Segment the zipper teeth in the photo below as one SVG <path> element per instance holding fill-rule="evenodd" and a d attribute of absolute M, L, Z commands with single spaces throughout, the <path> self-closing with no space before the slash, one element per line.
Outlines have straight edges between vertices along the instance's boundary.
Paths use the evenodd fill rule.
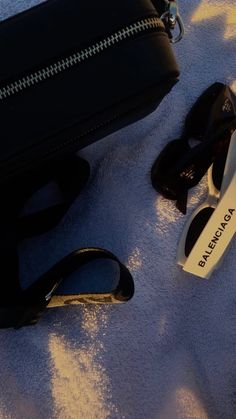
<path fill-rule="evenodd" d="M 20 79 L 5 86 L 0 89 L 0 100 L 3 100 L 23 91 L 41 82 L 49 79 L 75 66 L 109 48 L 130 37 L 150 29 L 164 29 L 164 23 L 157 17 L 150 17 L 136 22 L 116 32 L 91 46 L 58 61 L 44 68 L 34 72 Z"/>

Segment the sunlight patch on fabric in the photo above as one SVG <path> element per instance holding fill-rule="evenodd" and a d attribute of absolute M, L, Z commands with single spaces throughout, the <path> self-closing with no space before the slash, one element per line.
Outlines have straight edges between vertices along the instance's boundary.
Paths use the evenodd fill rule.
<path fill-rule="evenodd" d="M 206 0 L 203 0 L 199 6 L 194 13 L 191 20 L 194 23 L 200 22 L 207 19 L 211 19 L 219 17 L 223 17 L 225 20 L 225 26 L 224 39 L 228 39 L 236 37 L 236 7 L 235 0 L 232 0 L 227 3 L 222 4 L 222 2 L 216 3 L 210 2 Z M 218 30 L 217 26 L 216 28 L 217 32 Z"/>
<path fill-rule="evenodd" d="M 236 93 L 236 80 L 232 82 L 231 86 L 230 86 L 232 90 Z"/>
<path fill-rule="evenodd" d="M 134 248 L 131 254 L 128 258 L 127 266 L 129 270 L 133 271 L 137 270 L 142 267 L 141 254 L 141 253 L 138 247 Z"/>
<path fill-rule="evenodd" d="M 97 345 L 98 345 L 102 348 L 99 344 L 98 334 L 101 329 L 105 332 L 107 326 L 108 316 L 107 311 L 107 307 L 103 306 L 93 305 L 87 305 L 89 306 L 84 305 L 83 308 L 83 319 L 81 327 L 84 330 L 88 337 L 92 338 L 92 339 L 96 340 Z"/>
<path fill-rule="evenodd" d="M 209 418 L 203 407 L 201 403 L 197 397 L 191 390 L 184 387 L 180 387 L 176 392 L 176 400 L 178 416 L 187 419 L 209 419 Z"/>
<path fill-rule="evenodd" d="M 155 204 L 156 209 L 156 213 L 158 217 L 158 220 L 161 222 L 175 223 L 180 217 L 179 216 L 179 212 L 175 209 L 174 204 L 174 200 L 173 203 L 166 199 L 164 199 L 159 196 L 158 197 Z M 167 226 L 168 228 L 168 223 Z"/>
<path fill-rule="evenodd" d="M 107 315 L 101 307 L 94 307 L 91 309 L 84 307 L 82 328 L 86 335 L 87 342 L 75 347 L 67 343 L 64 337 L 52 334 L 49 341 L 49 349 L 51 356 L 51 373 L 52 377 L 51 382 L 51 386 L 52 396 L 54 403 L 55 414 L 58 419 L 71 418 L 75 418 L 98 419 L 96 418 L 107 419 L 112 414 L 116 414 L 117 408 L 111 403 L 110 396 L 111 391 L 109 379 L 101 361 L 104 350 L 98 335 L 99 330 L 105 326 L 107 321 Z"/>

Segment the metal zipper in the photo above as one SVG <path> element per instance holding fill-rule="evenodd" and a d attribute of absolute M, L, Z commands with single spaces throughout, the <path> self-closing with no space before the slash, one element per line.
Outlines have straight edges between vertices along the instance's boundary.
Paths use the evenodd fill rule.
<path fill-rule="evenodd" d="M 165 27 L 161 19 L 157 17 L 150 17 L 138 21 L 114 33 L 100 41 L 67 57 L 61 59 L 56 62 L 23 77 L 0 88 L 0 101 L 1 101 L 36 85 L 66 71 L 90 58 L 115 45 L 135 35 L 143 33 L 152 29 L 163 29 L 165 32 Z"/>

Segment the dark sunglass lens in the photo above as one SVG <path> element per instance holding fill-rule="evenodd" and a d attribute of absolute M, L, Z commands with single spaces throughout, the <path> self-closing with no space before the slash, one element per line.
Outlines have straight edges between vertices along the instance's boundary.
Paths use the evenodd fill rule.
<path fill-rule="evenodd" d="M 178 195 L 178 191 L 176 188 L 176 175 L 179 171 L 178 165 L 181 160 L 189 151 L 189 147 L 185 142 L 178 139 L 179 140 L 174 140 L 167 144 L 167 145 L 162 151 L 157 158 L 153 165 L 151 173 L 151 178 L 153 187 L 163 196 L 168 199 L 176 200 Z"/>
<path fill-rule="evenodd" d="M 212 85 L 202 93 L 202 94 L 197 100 L 189 112 L 186 118 L 185 123 L 185 136 L 190 137 L 201 139 L 203 139 L 204 134 L 207 127 L 208 122 L 211 108 L 219 95 L 225 88 L 224 84 L 216 82 Z"/>
<path fill-rule="evenodd" d="M 185 248 L 185 256 L 188 257 L 191 251 L 199 237 L 214 211 L 214 208 L 210 207 L 205 207 L 207 208 L 202 209 L 196 216 L 191 223 L 186 237 Z"/>

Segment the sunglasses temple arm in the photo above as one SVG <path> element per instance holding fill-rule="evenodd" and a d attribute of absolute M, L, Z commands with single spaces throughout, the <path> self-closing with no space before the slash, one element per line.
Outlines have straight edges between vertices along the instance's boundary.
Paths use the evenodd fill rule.
<path fill-rule="evenodd" d="M 231 181 L 236 170 L 236 130 L 235 130 L 232 135 L 231 137 L 227 155 L 222 183 L 221 188 L 220 195 L 220 199 L 223 197 Z"/>

